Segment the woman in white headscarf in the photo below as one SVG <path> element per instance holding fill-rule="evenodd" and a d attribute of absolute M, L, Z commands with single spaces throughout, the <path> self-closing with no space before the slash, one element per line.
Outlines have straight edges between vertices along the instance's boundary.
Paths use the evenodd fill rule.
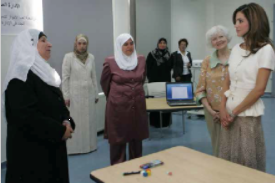
<path fill-rule="evenodd" d="M 88 153 L 97 149 L 97 138 L 96 115 L 96 104 L 98 100 L 98 91 L 95 65 L 94 56 L 87 51 L 89 42 L 88 37 L 80 33 L 75 40 L 74 47 L 74 51 L 66 54 L 63 61 L 62 70 L 62 89 L 64 96 L 66 104 L 69 108 L 71 115 L 77 123 L 78 129 L 74 134 L 74 138 L 67 141 L 67 145 L 68 149 L 68 154 Z"/>
<path fill-rule="evenodd" d="M 110 155 L 111 165 L 112 165 L 126 161 L 126 144 L 129 143 L 129 159 L 137 158 L 142 156 L 142 140 L 148 138 L 149 133 L 148 129 L 146 109 L 145 98 L 143 86 L 146 77 L 145 66 L 145 60 L 144 56 L 137 56 L 132 36 L 128 34 L 122 34 L 116 39 L 115 48 L 115 57 L 109 57 L 105 59 L 101 79 L 101 85 L 107 99 L 105 118 L 105 124 L 104 137 L 109 140 L 110 148 Z"/>
<path fill-rule="evenodd" d="M 5 110 L 5 118 L 7 121 L 7 165 L 6 182 L 9 183 L 46 183 L 50 182 L 57 183 L 69 183 L 66 140 L 71 137 L 75 125 L 67 109 L 61 92 L 59 88 L 61 81 L 57 72 L 49 65 L 47 61 L 50 57 L 52 45 L 48 41 L 46 36 L 43 32 L 32 29 L 21 32 L 16 38 L 11 49 L 11 61 L 3 88 L 3 93 L 4 99 L 3 106 Z"/>

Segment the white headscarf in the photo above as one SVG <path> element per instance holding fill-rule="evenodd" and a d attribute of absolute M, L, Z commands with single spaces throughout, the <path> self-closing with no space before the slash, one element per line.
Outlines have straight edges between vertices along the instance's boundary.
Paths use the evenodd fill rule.
<path fill-rule="evenodd" d="M 11 50 L 11 56 L 10 63 L 3 87 L 3 94 L 5 91 L 9 83 L 12 79 L 16 78 L 25 82 L 26 81 L 29 70 L 33 71 L 39 78 L 49 85 L 56 87 L 59 87 L 61 83 L 61 80 L 59 75 L 49 64 L 46 60 L 41 57 L 37 49 L 38 38 L 41 31 L 33 29 L 29 29 L 22 32 L 16 37 L 13 43 Z"/>
<path fill-rule="evenodd" d="M 120 69 L 125 70 L 132 70 L 136 67 L 138 62 L 137 60 L 137 56 L 135 48 L 135 46 L 134 45 L 134 50 L 131 56 L 129 56 L 125 55 L 122 51 L 122 48 L 123 44 L 131 38 L 134 42 L 134 40 L 130 34 L 126 33 L 119 35 L 116 40 L 115 47 L 115 60 Z"/>
<path fill-rule="evenodd" d="M 47 84 L 55 87 L 59 87 L 61 83 L 60 77 L 56 71 L 50 66 L 46 60 L 42 58 L 38 52 L 37 48 L 38 38 L 41 31 L 33 29 L 29 29 L 22 32 L 16 37 L 11 48 L 11 54 L 10 63 L 5 80 L 3 85 L 2 92 L 2 114 L 5 121 L 6 121 L 5 100 L 5 92 L 9 83 L 12 79 L 16 78 L 25 82 L 27 79 L 27 75 L 30 69 L 32 71 Z"/>

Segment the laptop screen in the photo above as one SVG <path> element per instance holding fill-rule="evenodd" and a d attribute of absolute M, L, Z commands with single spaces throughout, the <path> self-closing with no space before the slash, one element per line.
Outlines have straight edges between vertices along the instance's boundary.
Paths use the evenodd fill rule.
<path fill-rule="evenodd" d="M 166 83 L 166 96 L 167 100 L 193 100 L 194 96 L 193 95 L 193 90 L 192 83 Z"/>

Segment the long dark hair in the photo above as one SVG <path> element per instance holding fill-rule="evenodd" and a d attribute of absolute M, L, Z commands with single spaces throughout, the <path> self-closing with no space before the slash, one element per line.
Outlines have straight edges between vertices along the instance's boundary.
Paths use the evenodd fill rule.
<path fill-rule="evenodd" d="M 264 9 L 259 5 L 255 3 L 250 3 L 241 6 L 234 11 L 233 16 L 233 20 L 234 26 L 236 23 L 236 16 L 238 12 L 242 12 L 248 21 L 249 23 L 249 28 L 248 32 L 242 37 L 245 39 L 245 44 L 248 49 L 249 49 L 250 53 L 248 56 L 251 54 L 255 54 L 259 49 L 268 44 L 270 44 L 273 48 L 274 50 L 274 47 L 270 38 L 269 39 L 270 29 L 268 18 L 266 13 Z"/>

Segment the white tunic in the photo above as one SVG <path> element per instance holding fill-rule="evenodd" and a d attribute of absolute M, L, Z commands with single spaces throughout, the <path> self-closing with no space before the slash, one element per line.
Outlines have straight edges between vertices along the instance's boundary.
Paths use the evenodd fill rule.
<path fill-rule="evenodd" d="M 62 70 L 62 89 L 65 100 L 70 100 L 70 106 L 69 108 L 71 115 L 75 122 L 76 126 L 75 132 L 72 134 L 72 138 L 67 141 L 68 154 L 86 153 L 93 151 L 97 149 L 97 134 L 96 121 L 95 100 L 98 96 L 98 91 L 96 75 L 94 57 L 91 53 L 88 57 L 84 65 L 72 52 L 66 54 L 63 61 Z"/>
<path fill-rule="evenodd" d="M 275 64 L 275 54 L 273 49 L 271 45 L 266 45 L 259 50 L 258 50 L 256 54 L 252 54 L 248 57 L 242 57 L 248 55 L 248 51 L 245 50 L 240 47 L 240 44 L 237 44 L 232 50 L 228 63 L 229 63 L 230 86 L 229 90 L 224 93 L 228 97 L 226 105 L 227 110 L 232 112 L 245 98 L 254 88 L 256 84 L 257 75 L 260 68 L 265 68 L 269 69 L 274 70 Z M 237 116 L 251 116 L 256 117 L 264 114 L 264 105 L 261 99 L 258 99 L 252 106 L 241 113 Z"/>

